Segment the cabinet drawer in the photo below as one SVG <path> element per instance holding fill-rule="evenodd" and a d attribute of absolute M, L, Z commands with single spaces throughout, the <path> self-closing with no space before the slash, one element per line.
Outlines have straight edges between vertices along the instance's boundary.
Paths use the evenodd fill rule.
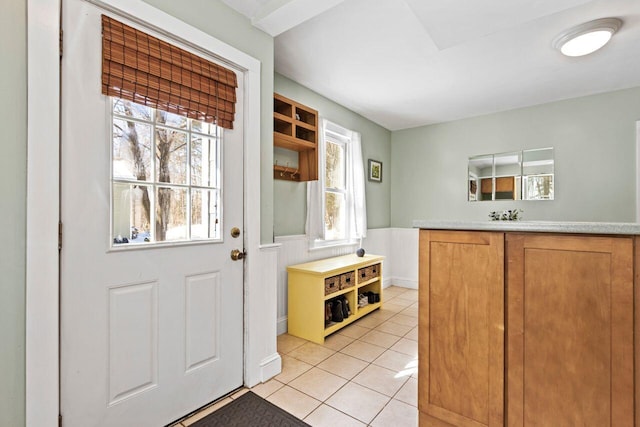
<path fill-rule="evenodd" d="M 325 279 L 325 295 L 327 295 L 340 290 L 340 279 L 341 275 L 337 275 L 335 276 L 329 277 Z"/>
<path fill-rule="evenodd" d="M 355 285 L 355 272 L 351 271 L 347 272 L 340 275 L 340 290 L 352 287 Z"/>
<path fill-rule="evenodd" d="M 358 279 L 360 283 L 370 280 L 374 278 L 380 277 L 381 269 L 380 263 L 365 267 L 358 269 Z"/>
<path fill-rule="evenodd" d="M 350 271 L 342 274 L 330 277 L 325 279 L 325 295 L 326 295 L 345 289 L 355 286 L 355 271 Z"/>

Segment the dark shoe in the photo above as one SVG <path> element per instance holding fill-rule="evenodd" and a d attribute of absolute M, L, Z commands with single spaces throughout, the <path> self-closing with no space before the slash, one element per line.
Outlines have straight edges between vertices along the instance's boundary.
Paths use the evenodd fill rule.
<path fill-rule="evenodd" d="M 344 296 L 341 301 L 342 305 L 342 308 L 343 318 L 348 318 L 349 316 L 349 312 L 348 301 Z"/>
<path fill-rule="evenodd" d="M 368 293 L 367 291 L 368 303 L 372 304 L 375 303 L 375 297 L 373 292 L 369 291 Z"/>
<path fill-rule="evenodd" d="M 342 322 L 343 320 L 342 304 L 340 300 L 337 300 L 332 303 L 332 320 L 335 322 Z"/>
<path fill-rule="evenodd" d="M 331 302 L 326 302 L 325 305 L 325 326 L 326 326 L 331 323 L 332 317 Z"/>

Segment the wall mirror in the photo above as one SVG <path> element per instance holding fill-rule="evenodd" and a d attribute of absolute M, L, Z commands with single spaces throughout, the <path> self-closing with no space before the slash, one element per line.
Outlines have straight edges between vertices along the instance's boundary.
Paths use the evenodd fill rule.
<path fill-rule="evenodd" d="M 494 154 L 488 154 L 470 157 L 468 163 L 468 179 L 467 184 L 469 201 L 506 200 L 554 200 L 554 157 L 553 148 L 535 149 Z"/>

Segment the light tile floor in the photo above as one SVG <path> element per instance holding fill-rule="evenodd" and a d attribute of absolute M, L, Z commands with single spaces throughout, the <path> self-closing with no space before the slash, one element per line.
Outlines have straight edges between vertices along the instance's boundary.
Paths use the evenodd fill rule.
<path fill-rule="evenodd" d="M 392 286 L 383 290 L 383 307 L 333 334 L 320 345 L 286 334 L 278 336 L 278 350 L 282 357 L 282 372 L 274 378 L 250 390 L 315 427 L 373 426 L 413 427 L 418 425 L 417 398 L 417 383 L 418 345 L 417 341 L 418 291 Z M 174 426 L 187 427 L 245 393 L 249 389 L 244 389 Z"/>

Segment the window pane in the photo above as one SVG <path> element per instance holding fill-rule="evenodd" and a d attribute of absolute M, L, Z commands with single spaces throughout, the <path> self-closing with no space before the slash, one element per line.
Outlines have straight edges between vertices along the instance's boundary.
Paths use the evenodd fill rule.
<path fill-rule="evenodd" d="M 148 107 L 128 101 L 120 99 L 114 98 L 113 107 L 113 111 L 115 114 L 139 119 L 147 121 L 151 120 L 152 108 Z"/>
<path fill-rule="evenodd" d="M 163 111 L 159 110 L 156 110 L 156 122 L 157 124 L 169 126 L 181 129 L 186 129 L 187 125 L 187 118 L 183 116 Z"/>
<path fill-rule="evenodd" d="M 326 187 L 330 188 L 343 189 L 345 188 L 345 165 L 344 146 L 342 145 L 327 141 L 326 148 Z"/>
<path fill-rule="evenodd" d="M 327 240 L 346 239 L 346 226 L 345 203 L 345 195 L 340 193 L 326 192 L 325 195 L 325 239 Z"/>
<path fill-rule="evenodd" d="M 209 123 L 196 120 L 192 120 L 191 125 L 192 131 L 204 134 L 206 134 L 214 136 L 216 135 L 216 125 L 214 124 Z"/>
<path fill-rule="evenodd" d="M 149 187 L 123 183 L 113 183 L 113 238 L 114 244 L 131 243 L 138 243 L 149 242 L 151 238 L 150 231 L 150 210 Z"/>
<path fill-rule="evenodd" d="M 156 128 L 156 159 L 157 181 L 165 183 L 187 184 L 187 133 L 162 128 Z"/>
<path fill-rule="evenodd" d="M 219 227 L 219 217 L 218 213 L 219 201 L 219 193 L 215 190 L 199 190 L 193 189 L 191 203 L 192 208 L 191 215 L 191 235 L 192 239 L 220 238 Z"/>
<path fill-rule="evenodd" d="M 152 180 L 151 167 L 151 126 L 129 120 L 113 119 L 113 178 L 147 181 Z"/>
<path fill-rule="evenodd" d="M 187 190 L 183 188 L 165 187 L 158 187 L 156 197 L 156 242 L 167 241 L 185 240 L 187 237 Z"/>
<path fill-rule="evenodd" d="M 198 186 L 213 187 L 217 187 L 217 168 L 217 148 L 216 139 L 198 136 L 193 136 L 191 147 L 191 185 Z"/>

